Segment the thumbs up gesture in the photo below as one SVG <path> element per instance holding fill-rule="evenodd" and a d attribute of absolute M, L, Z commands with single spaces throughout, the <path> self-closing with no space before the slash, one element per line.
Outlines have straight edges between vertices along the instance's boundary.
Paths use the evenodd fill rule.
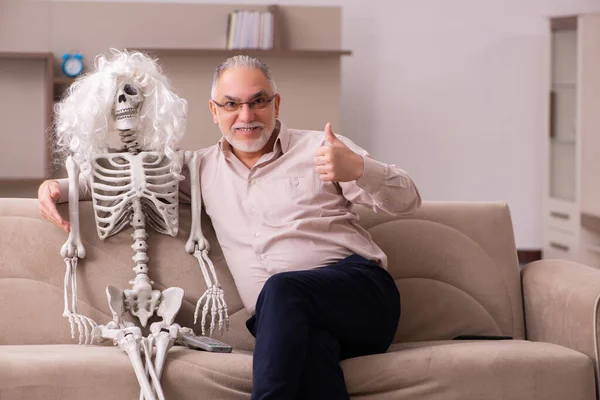
<path fill-rule="evenodd" d="M 362 157 L 353 151 L 332 133 L 330 122 L 325 125 L 325 135 L 327 140 L 327 144 L 318 148 L 315 158 L 315 168 L 317 173 L 322 181 L 346 182 L 356 180 L 362 176 L 364 166 Z"/>

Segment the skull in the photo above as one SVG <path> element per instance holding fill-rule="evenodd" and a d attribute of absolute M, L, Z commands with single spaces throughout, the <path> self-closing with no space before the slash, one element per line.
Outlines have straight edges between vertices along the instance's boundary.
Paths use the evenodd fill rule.
<path fill-rule="evenodd" d="M 140 121 L 139 111 L 140 111 L 144 100 L 139 86 L 132 80 L 127 79 L 119 82 L 115 98 L 113 113 L 115 120 L 115 125 L 116 129 L 121 131 L 134 130 L 138 128 Z"/>

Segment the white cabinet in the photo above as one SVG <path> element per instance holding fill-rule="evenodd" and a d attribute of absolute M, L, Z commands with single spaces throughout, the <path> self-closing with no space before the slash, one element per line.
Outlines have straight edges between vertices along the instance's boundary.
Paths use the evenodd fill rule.
<path fill-rule="evenodd" d="M 546 147 L 543 213 L 543 258 L 559 258 L 575 260 L 600 268 L 600 13 L 550 19 L 550 49 L 549 122 L 546 134 Z"/>

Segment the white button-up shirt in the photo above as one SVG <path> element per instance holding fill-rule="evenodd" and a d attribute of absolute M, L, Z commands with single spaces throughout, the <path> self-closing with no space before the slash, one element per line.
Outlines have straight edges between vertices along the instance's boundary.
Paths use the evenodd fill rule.
<path fill-rule="evenodd" d="M 259 294 L 265 282 L 271 275 L 285 271 L 305 270 L 328 265 L 355 253 L 386 267 L 386 256 L 357 221 L 357 215 L 350 210 L 353 202 L 395 215 L 412 214 L 421 203 L 419 191 L 407 173 L 395 166 L 376 161 L 365 151 L 343 136 L 336 136 L 351 149 L 362 156 L 364 161 L 363 176 L 356 181 L 339 183 L 321 181 L 314 165 L 315 154 L 318 148 L 328 143 L 323 131 L 288 130 L 283 124 L 279 123 L 279 133 L 272 152 L 263 155 L 250 170 L 231 152 L 231 146 L 223 138 L 217 145 L 197 151 L 201 159 L 200 174 L 202 198 L 206 213 L 210 218 L 245 307 L 252 313 Z M 182 199 L 188 198 L 189 188 L 185 181 L 181 185 Z"/>

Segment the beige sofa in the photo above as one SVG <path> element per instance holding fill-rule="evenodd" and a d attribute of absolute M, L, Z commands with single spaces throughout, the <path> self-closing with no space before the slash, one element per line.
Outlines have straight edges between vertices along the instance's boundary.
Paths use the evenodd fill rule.
<path fill-rule="evenodd" d="M 538 261 L 519 271 L 509 210 L 505 203 L 447 203 L 425 202 L 415 217 L 400 219 L 376 214 L 361 208 L 361 222 L 389 257 L 389 270 L 397 281 L 402 297 L 402 316 L 394 343 L 386 354 L 344 360 L 342 366 L 352 399 L 388 399 L 591 400 L 596 398 L 593 316 L 595 300 L 600 290 L 600 271 L 567 261 Z M 138 399 L 139 389 L 127 356 L 112 345 L 79 346 L 70 336 L 68 323 L 62 316 L 64 263 L 58 252 L 67 235 L 39 217 L 37 201 L 29 199 L 0 199 L 0 318 L 0 400 L 29 399 Z M 249 399 L 253 341 L 244 324 L 247 317 L 206 217 L 204 230 L 213 246 L 212 256 L 226 292 L 231 318 L 231 329 L 220 338 L 234 346 L 233 354 L 214 354 L 177 347 L 170 351 L 162 382 L 168 399 Z M 90 202 L 81 204 L 82 228 L 88 255 L 80 265 L 78 275 L 80 311 L 103 324 L 110 319 L 104 287 L 112 284 L 125 289 L 133 275 L 130 231 L 100 242 L 95 233 Z M 183 208 L 180 236 L 173 238 L 151 233 L 149 239 L 150 272 L 157 288 L 180 286 L 186 291 L 185 304 L 177 319 L 183 325 L 192 326 L 194 305 L 205 284 L 195 259 L 183 250 L 189 227 L 189 208 Z M 515 340 L 452 340 L 459 335 L 508 335 Z"/>

